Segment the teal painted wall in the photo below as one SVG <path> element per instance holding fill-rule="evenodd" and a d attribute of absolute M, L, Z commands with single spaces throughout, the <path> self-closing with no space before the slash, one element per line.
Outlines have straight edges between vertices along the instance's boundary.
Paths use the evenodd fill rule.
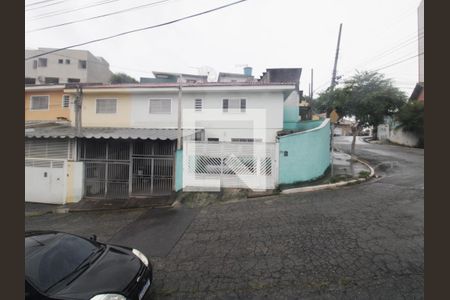
<path fill-rule="evenodd" d="M 298 122 L 299 118 L 299 109 L 298 105 L 284 105 L 283 112 L 283 122 L 286 123 L 293 123 Z"/>
<path fill-rule="evenodd" d="M 330 155 L 330 139 L 331 131 L 329 119 L 314 122 L 321 122 L 321 126 L 311 130 L 283 136 L 279 137 L 279 184 L 289 184 L 312 180 L 319 177 L 324 174 L 331 162 Z M 288 156 L 284 156 L 284 151 L 288 151 Z"/>
<path fill-rule="evenodd" d="M 175 154 L 175 171 L 176 169 L 175 178 L 175 191 L 180 191 L 183 187 L 183 150 L 177 150 Z"/>
<path fill-rule="evenodd" d="M 284 128 L 282 129 L 293 130 L 303 131 L 307 130 L 312 129 L 321 125 L 323 121 L 324 120 L 306 120 L 308 121 L 290 122 L 284 122 L 283 126 Z"/>

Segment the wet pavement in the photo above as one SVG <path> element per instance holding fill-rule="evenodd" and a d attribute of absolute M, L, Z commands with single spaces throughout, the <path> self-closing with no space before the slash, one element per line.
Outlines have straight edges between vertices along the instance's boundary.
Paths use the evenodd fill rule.
<path fill-rule="evenodd" d="M 154 299 L 422 299 L 424 286 L 424 241 L 424 176 L 423 150 L 386 145 L 373 145 L 359 141 L 355 155 L 371 163 L 380 177 L 361 184 L 336 189 L 297 194 L 266 197 L 226 203 L 219 203 L 200 208 L 191 209 L 184 207 L 158 211 L 145 209 L 114 212 L 72 213 L 64 215 L 48 215 L 26 218 L 26 228 L 44 227 L 82 233 L 96 233 L 101 240 L 142 247 L 154 265 L 154 283 L 151 294 Z M 343 151 L 349 151 L 351 139 L 336 137 L 335 142 Z"/>

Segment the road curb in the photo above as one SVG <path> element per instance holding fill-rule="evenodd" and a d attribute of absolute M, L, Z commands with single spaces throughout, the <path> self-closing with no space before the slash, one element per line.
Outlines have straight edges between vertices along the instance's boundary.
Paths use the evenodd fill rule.
<path fill-rule="evenodd" d="M 289 194 L 307 192 L 317 191 L 327 189 L 331 189 L 335 188 L 352 184 L 364 182 L 375 176 L 375 172 L 373 167 L 371 166 L 366 162 L 358 158 L 354 157 L 355 160 L 363 164 L 368 167 L 370 171 L 370 175 L 368 176 L 369 177 L 356 179 L 334 183 L 326 184 L 311 186 L 295 188 L 283 190 L 282 189 L 281 194 Z"/>

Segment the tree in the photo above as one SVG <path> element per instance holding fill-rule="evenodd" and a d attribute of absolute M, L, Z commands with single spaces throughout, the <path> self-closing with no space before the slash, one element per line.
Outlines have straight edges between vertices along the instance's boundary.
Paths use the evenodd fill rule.
<path fill-rule="evenodd" d="M 111 84 L 131 83 L 137 83 L 139 82 L 132 77 L 124 73 L 116 73 L 111 76 L 110 81 Z"/>
<path fill-rule="evenodd" d="M 411 101 L 401 107 L 396 117 L 397 121 L 400 123 L 399 128 L 403 128 L 406 131 L 413 133 L 417 135 L 419 139 L 419 146 L 424 146 L 424 103 L 419 101 Z"/>
<path fill-rule="evenodd" d="M 352 156 L 354 153 L 356 137 L 363 127 L 373 126 L 376 136 L 376 129 L 378 125 L 383 123 L 385 116 L 389 116 L 395 114 L 406 101 L 407 97 L 404 93 L 394 86 L 391 79 L 387 79 L 384 75 L 376 72 L 364 71 L 357 73 L 347 81 L 345 82 L 343 87 L 331 88 L 320 94 L 317 105 L 324 112 L 330 113 L 335 108 L 340 118 L 347 117 L 352 117 L 356 120 L 352 128 L 353 138 L 351 150 Z"/>

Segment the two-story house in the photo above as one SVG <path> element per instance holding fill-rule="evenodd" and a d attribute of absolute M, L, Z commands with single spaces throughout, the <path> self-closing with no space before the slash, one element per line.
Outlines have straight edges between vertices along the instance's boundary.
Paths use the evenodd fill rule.
<path fill-rule="evenodd" d="M 73 122 L 66 125 L 58 124 L 47 127 L 37 126 L 27 128 L 26 135 L 31 153 L 34 146 L 39 147 L 45 141 L 47 148 L 51 140 L 66 140 L 69 145 L 77 144 L 73 149 L 68 146 L 70 156 L 68 160 L 83 164 L 82 179 L 74 179 L 79 188 L 81 182 L 81 191 L 77 191 L 76 195 L 85 197 L 118 198 L 168 195 L 180 188 L 177 182 L 177 173 L 182 172 L 183 164 L 177 160 L 177 150 L 183 146 L 177 141 L 181 135 L 184 140 L 194 140 L 213 143 L 275 143 L 278 131 L 282 131 L 285 120 L 284 111 L 290 107 L 298 108 L 298 92 L 294 83 L 250 83 L 166 83 L 148 84 L 94 85 L 84 86 L 82 90 L 81 121 L 81 133 L 78 134 Z M 76 88 L 65 88 L 62 93 L 72 99 L 78 95 Z M 68 120 L 76 120 L 76 111 L 71 104 Z"/>

